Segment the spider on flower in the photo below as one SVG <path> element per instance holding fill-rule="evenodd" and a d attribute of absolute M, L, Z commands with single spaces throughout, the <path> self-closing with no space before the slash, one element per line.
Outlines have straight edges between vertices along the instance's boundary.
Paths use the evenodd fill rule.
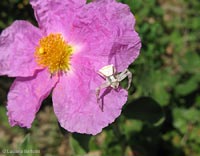
<path fill-rule="evenodd" d="M 102 76 L 104 79 L 105 77 L 105 82 L 104 82 L 97 88 L 96 89 L 96 93 L 97 101 L 98 103 L 100 99 L 99 95 L 100 95 L 101 88 L 102 89 L 109 87 L 109 86 L 113 88 L 113 89 L 117 89 L 119 86 L 120 82 L 126 78 L 127 76 L 128 78 L 128 85 L 126 89 L 127 91 L 130 88 L 132 80 L 132 73 L 127 69 L 126 69 L 120 73 L 117 73 L 116 69 L 113 64 L 109 65 L 108 65 L 101 68 L 98 72 L 98 74 Z"/>

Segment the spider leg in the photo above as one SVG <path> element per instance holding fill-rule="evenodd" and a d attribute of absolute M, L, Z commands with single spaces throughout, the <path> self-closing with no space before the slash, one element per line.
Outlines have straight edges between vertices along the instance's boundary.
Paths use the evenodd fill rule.
<path fill-rule="evenodd" d="M 128 81 L 128 85 L 126 89 L 127 90 L 130 88 L 132 80 L 132 74 L 128 69 L 127 71 Z"/>
<path fill-rule="evenodd" d="M 119 82 L 123 80 L 127 77 L 127 73 L 128 69 L 125 69 L 124 71 L 117 75 L 117 78 Z"/>
<path fill-rule="evenodd" d="M 117 74 L 117 78 L 119 82 L 123 80 L 127 77 L 128 77 L 128 85 L 126 89 L 127 90 L 130 88 L 132 80 L 132 73 L 127 69 L 126 69 L 118 75 Z"/>
<path fill-rule="evenodd" d="M 110 82 L 107 81 L 103 83 L 97 88 L 96 87 L 96 91 L 97 103 L 98 103 L 100 99 L 100 97 L 99 97 L 101 89 L 108 88 L 106 87 L 110 86 Z"/>

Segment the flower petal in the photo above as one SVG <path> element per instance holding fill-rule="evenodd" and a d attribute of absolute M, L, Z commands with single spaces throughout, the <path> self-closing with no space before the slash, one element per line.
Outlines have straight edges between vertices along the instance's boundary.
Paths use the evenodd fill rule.
<path fill-rule="evenodd" d="M 141 46 L 141 42 L 139 37 L 137 33 L 134 29 L 135 21 L 134 17 L 127 5 L 117 2 L 113 0 L 97 0 L 86 5 L 78 12 L 76 17 L 73 23 L 71 33 L 69 40 L 82 47 L 81 49 L 80 56 L 87 57 L 93 61 L 96 69 L 97 70 L 106 65 L 111 64 L 115 64 L 117 71 L 121 71 L 128 67 L 137 57 L 139 53 Z"/>
<path fill-rule="evenodd" d="M 70 73 L 66 76 L 61 77 L 60 81 L 56 86 L 53 92 L 53 104 L 55 113 L 62 127 L 71 132 L 76 132 L 81 133 L 92 134 L 94 135 L 101 132 L 102 128 L 107 126 L 111 123 L 120 115 L 122 106 L 124 105 L 127 99 L 127 91 L 121 89 L 115 90 L 113 89 L 109 90 L 109 87 L 105 92 L 105 89 L 101 91 L 102 99 L 98 104 L 97 102 L 96 93 L 95 89 L 99 86 L 102 79 L 94 71 L 87 69 L 80 69 L 79 72 Z"/>
<path fill-rule="evenodd" d="M 8 111 L 7 115 L 8 115 L 11 126 L 20 125 L 18 126 L 30 128 L 33 121 L 35 117 L 35 115 L 39 109 L 43 100 L 48 96 L 51 90 L 55 85 L 57 81 L 57 77 L 50 78 L 50 74 L 45 70 L 39 72 L 32 77 L 28 78 L 16 78 L 16 79 L 12 85 L 8 95 L 8 103 L 7 107 Z"/>
<path fill-rule="evenodd" d="M 86 0 L 30 0 L 30 2 L 35 12 L 35 16 L 38 22 L 40 28 L 48 34 L 52 32 L 60 32 L 64 34 L 68 32 L 69 28 L 69 26 L 75 15 L 76 10 L 86 3 Z"/>
<path fill-rule="evenodd" d="M 16 76 L 25 77 L 34 75 L 35 70 L 41 68 L 39 67 L 38 67 L 35 61 L 34 56 L 35 47 L 38 43 L 38 42 L 41 37 L 41 33 L 39 29 L 38 29 L 28 22 L 24 21 L 15 21 L 12 25 L 3 31 L 0 36 L 0 75 L 7 75 L 13 77 L 18 77 Z"/>

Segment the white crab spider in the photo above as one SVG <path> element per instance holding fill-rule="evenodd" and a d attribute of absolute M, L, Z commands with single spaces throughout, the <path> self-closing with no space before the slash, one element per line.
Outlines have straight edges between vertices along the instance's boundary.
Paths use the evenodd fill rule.
<path fill-rule="evenodd" d="M 105 66 L 99 70 L 98 74 L 99 74 L 104 78 L 107 80 L 99 86 L 96 90 L 97 101 L 101 100 L 100 99 L 99 95 L 102 88 L 103 89 L 109 87 L 109 86 L 115 89 L 117 89 L 119 87 L 119 83 L 127 77 L 128 77 L 128 85 L 126 89 L 127 90 L 129 89 L 132 81 L 132 73 L 127 69 L 126 68 L 123 72 L 119 73 L 116 72 L 116 69 L 113 64 Z"/>

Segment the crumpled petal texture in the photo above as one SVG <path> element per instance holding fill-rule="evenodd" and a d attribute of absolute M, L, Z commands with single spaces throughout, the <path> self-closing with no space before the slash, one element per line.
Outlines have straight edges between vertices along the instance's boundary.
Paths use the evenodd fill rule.
<path fill-rule="evenodd" d="M 102 90 L 103 95 L 102 96 L 102 100 L 98 104 L 95 92 L 96 87 L 100 85 L 100 77 L 96 75 L 94 71 L 88 69 L 80 70 L 70 76 L 62 77 L 53 92 L 53 104 L 55 113 L 62 127 L 66 129 L 71 132 L 85 133 L 95 135 L 100 132 L 101 132 L 103 128 L 107 126 L 111 123 L 120 115 L 122 106 L 124 105 L 127 99 L 127 91 L 121 89 L 115 90 L 111 89 Z"/>
<path fill-rule="evenodd" d="M 23 77 L 32 76 L 34 73 L 36 69 L 40 69 L 40 68 L 35 61 L 34 57 L 35 45 L 37 45 L 39 40 L 41 37 L 41 33 L 39 29 L 33 26 L 29 22 L 23 21 L 16 21 L 9 27 L 2 32 L 0 36 L 0 75 L 7 75 L 11 77 L 15 77 L 19 76 Z"/>
<path fill-rule="evenodd" d="M 86 2 L 86 0 L 30 0 L 30 2 L 35 12 L 35 16 L 40 28 L 47 34 L 51 33 L 52 32 L 60 32 L 67 35 L 69 32 L 70 24 L 73 20 L 74 15 L 75 17 L 76 10 L 82 7 Z"/>
<path fill-rule="evenodd" d="M 89 60 L 93 61 L 96 71 L 102 67 L 109 64 L 114 64 L 117 70 L 117 71 L 121 71 L 128 67 L 138 56 L 140 51 L 141 45 L 140 39 L 136 31 L 134 30 L 135 20 L 128 6 L 117 2 L 112 0 L 113 1 L 103 0 L 99 0 L 86 5 L 78 12 L 76 17 L 73 22 L 71 32 L 70 39 L 76 43 L 84 44 L 82 49 L 83 53 L 80 53 L 80 57 L 88 57 Z"/>
<path fill-rule="evenodd" d="M 57 81 L 57 77 L 51 78 L 48 72 L 46 71 L 40 71 L 32 77 L 28 78 L 16 78 L 10 89 L 8 96 L 8 101 L 7 106 L 9 121 L 12 126 L 18 125 L 22 127 L 25 127 L 30 128 L 33 121 L 35 117 L 35 115 L 39 109 L 43 100 L 48 96 L 51 90 L 55 85 Z"/>

